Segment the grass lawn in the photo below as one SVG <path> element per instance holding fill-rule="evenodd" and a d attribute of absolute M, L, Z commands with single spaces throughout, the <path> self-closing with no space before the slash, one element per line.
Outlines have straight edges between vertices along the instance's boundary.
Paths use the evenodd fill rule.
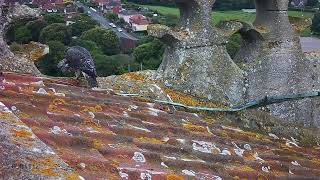
<path fill-rule="evenodd" d="M 212 18 L 215 24 L 221 20 L 228 20 L 235 19 L 248 22 L 252 22 L 255 18 L 255 14 L 251 13 L 241 12 L 243 11 L 240 10 L 236 11 L 214 11 L 212 15 Z M 161 6 L 141 5 L 138 6 L 141 6 L 146 7 L 155 11 L 157 11 L 161 14 L 166 15 L 171 14 L 169 15 L 174 15 L 179 16 L 179 10 L 178 8 L 174 8 Z M 313 13 L 307 12 L 302 13 L 299 11 L 289 11 L 289 16 L 301 16 L 302 14 L 307 17 L 312 17 L 313 15 Z"/>

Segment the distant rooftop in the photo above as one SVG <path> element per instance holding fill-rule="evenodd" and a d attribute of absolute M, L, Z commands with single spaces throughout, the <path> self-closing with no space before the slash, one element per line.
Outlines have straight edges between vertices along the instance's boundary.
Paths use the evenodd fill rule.
<path fill-rule="evenodd" d="M 119 14 L 128 16 L 131 15 L 135 15 L 140 14 L 140 13 L 134 10 L 123 10 L 125 11 L 121 11 Z"/>

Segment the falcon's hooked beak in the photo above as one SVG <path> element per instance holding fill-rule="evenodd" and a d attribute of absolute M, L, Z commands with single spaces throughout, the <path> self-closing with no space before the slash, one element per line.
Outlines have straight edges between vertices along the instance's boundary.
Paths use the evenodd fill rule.
<path fill-rule="evenodd" d="M 70 68 L 68 64 L 66 59 L 61 60 L 58 64 L 57 67 L 57 68 L 63 72 L 64 73 L 70 70 Z"/>

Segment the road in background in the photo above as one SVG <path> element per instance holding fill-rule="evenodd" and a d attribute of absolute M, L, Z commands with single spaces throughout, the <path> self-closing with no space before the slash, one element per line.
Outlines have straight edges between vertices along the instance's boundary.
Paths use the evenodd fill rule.
<path fill-rule="evenodd" d="M 311 37 L 300 37 L 300 39 L 303 51 L 304 52 L 320 51 L 320 40 L 319 38 Z"/>
<path fill-rule="evenodd" d="M 100 13 L 93 10 L 89 7 L 79 2 L 74 3 L 79 7 L 82 7 L 84 10 L 86 14 L 87 14 L 97 21 L 105 28 L 112 29 L 117 35 L 120 38 L 130 39 L 131 40 L 136 41 L 139 40 L 135 37 L 124 31 L 124 30 L 121 32 L 118 31 L 117 28 L 113 28 L 109 25 L 110 21 L 107 19 Z"/>

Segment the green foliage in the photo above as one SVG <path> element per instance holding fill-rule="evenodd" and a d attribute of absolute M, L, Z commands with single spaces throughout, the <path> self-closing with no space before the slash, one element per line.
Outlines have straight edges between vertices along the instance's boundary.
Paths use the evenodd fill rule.
<path fill-rule="evenodd" d="M 66 45 L 68 45 L 70 43 L 71 39 L 71 31 L 69 27 L 68 27 L 64 24 L 59 23 L 55 23 L 46 27 L 41 31 L 39 39 L 41 43 L 46 43 L 50 41 L 58 41 L 63 43 Z"/>
<path fill-rule="evenodd" d="M 215 9 L 224 10 L 245 9 L 243 8 L 254 8 L 254 0 L 217 0 L 214 6 Z M 171 7 L 175 7 L 175 4 L 173 0 L 128 0 L 129 2 L 146 5 L 163 6 Z"/>
<path fill-rule="evenodd" d="M 83 40 L 92 41 L 96 43 L 102 50 L 106 55 L 111 55 L 118 54 L 120 51 L 120 41 L 116 34 L 110 29 L 105 29 L 100 27 L 96 27 L 85 32 L 81 35 L 81 39 Z"/>
<path fill-rule="evenodd" d="M 311 31 L 315 34 L 318 35 L 320 35 L 320 12 L 317 12 L 314 16 L 313 20 L 312 21 Z"/>
<path fill-rule="evenodd" d="M 111 21 L 112 22 L 118 22 L 119 20 L 118 15 L 115 13 L 108 13 L 104 15 L 106 16 L 105 17 Z"/>
<path fill-rule="evenodd" d="M 27 43 L 31 41 L 32 37 L 31 31 L 25 26 L 22 26 L 15 30 L 15 41 L 19 43 Z"/>
<path fill-rule="evenodd" d="M 254 8 L 254 0 L 222 0 L 217 0 L 215 4 L 214 5 L 214 9 L 225 10 L 238 10 L 243 9 Z"/>
<path fill-rule="evenodd" d="M 22 18 L 20 19 L 15 19 L 9 28 L 6 35 L 6 39 L 8 42 L 12 42 L 16 41 L 16 39 L 15 35 L 17 34 L 16 31 L 20 28 L 25 26 L 28 22 L 34 20 L 31 18 Z M 19 35 L 20 33 L 24 33 L 20 31 L 24 31 L 20 29 Z"/>
<path fill-rule="evenodd" d="M 13 52 L 21 52 L 22 50 L 22 46 L 19 44 L 15 42 L 10 45 L 10 50 Z"/>
<path fill-rule="evenodd" d="M 319 4 L 319 0 L 308 0 L 306 6 L 315 7 L 317 7 Z"/>
<path fill-rule="evenodd" d="M 133 58 L 129 56 L 124 54 L 120 54 L 112 56 L 108 56 L 100 54 L 98 54 L 94 56 L 96 68 L 97 70 L 98 76 L 104 76 L 117 75 L 122 74 L 128 72 L 129 65 L 130 63 L 131 72 L 132 70 L 134 71 L 138 69 L 138 65 L 134 60 Z"/>
<path fill-rule="evenodd" d="M 153 40 L 147 43 L 142 44 L 135 48 L 133 54 L 134 57 L 136 62 L 140 63 L 142 69 L 143 65 L 145 69 L 157 69 L 160 64 L 162 60 L 162 56 L 164 51 L 164 47 L 163 43 L 159 40 L 154 38 Z"/>
<path fill-rule="evenodd" d="M 64 58 L 64 56 L 66 48 L 63 43 L 62 43 L 58 41 L 48 41 L 47 44 L 49 46 L 50 50 L 49 54 L 46 55 L 40 58 L 39 61 L 36 62 L 36 64 L 39 70 L 44 74 L 52 76 L 60 76 L 62 75 L 60 71 L 57 68 L 57 66 L 58 62 Z"/>
<path fill-rule="evenodd" d="M 44 15 L 44 19 L 48 24 L 59 23 L 64 23 L 64 18 L 63 14 L 57 13 L 50 13 L 52 14 L 48 14 Z"/>
<path fill-rule="evenodd" d="M 74 23 L 71 25 L 72 33 L 73 36 L 81 36 L 82 33 L 91 29 L 97 26 L 99 26 L 99 23 L 91 18 L 90 16 L 84 14 L 80 14 L 82 15 L 78 16 L 74 19 Z"/>
<path fill-rule="evenodd" d="M 39 41 L 39 38 L 41 30 L 47 26 L 49 24 L 46 21 L 42 20 L 38 19 L 40 20 L 29 21 L 26 25 L 26 26 L 30 31 L 32 35 L 32 40 L 35 41 Z"/>
<path fill-rule="evenodd" d="M 70 46 L 80 46 L 85 48 L 89 51 L 90 51 L 91 54 L 103 54 L 102 50 L 101 50 L 95 42 L 86 40 L 83 40 L 79 38 L 75 39 L 73 39 L 70 44 Z"/>
<path fill-rule="evenodd" d="M 137 4 L 141 4 L 156 5 L 167 6 L 171 6 L 169 7 L 175 6 L 175 4 L 173 0 L 128 0 L 128 2 L 136 3 Z"/>
<path fill-rule="evenodd" d="M 226 47 L 229 54 L 231 58 L 234 58 L 236 54 L 239 50 L 241 46 L 241 43 L 242 39 L 240 34 L 238 32 L 237 34 L 233 34 L 229 39 Z"/>

